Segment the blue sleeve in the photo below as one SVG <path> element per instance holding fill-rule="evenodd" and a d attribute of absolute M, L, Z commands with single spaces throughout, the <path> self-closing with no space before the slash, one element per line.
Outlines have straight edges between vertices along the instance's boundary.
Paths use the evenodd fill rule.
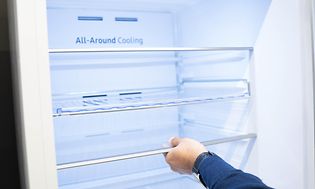
<path fill-rule="evenodd" d="M 236 169 L 231 166 L 223 160 L 218 156 L 214 154 L 205 158 L 198 163 L 198 168 L 200 176 L 206 186 L 210 189 L 266 189 L 270 189 L 270 187 L 266 186 L 259 178 L 255 176 Z"/>

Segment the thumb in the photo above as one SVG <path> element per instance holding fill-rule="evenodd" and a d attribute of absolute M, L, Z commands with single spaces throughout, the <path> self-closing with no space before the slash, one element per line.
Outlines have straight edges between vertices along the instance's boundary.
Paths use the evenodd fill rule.
<path fill-rule="evenodd" d="M 181 138 L 177 137 L 173 137 L 169 139 L 169 142 L 172 147 L 177 147 L 175 146 L 179 145 L 180 141 L 181 143 Z"/>

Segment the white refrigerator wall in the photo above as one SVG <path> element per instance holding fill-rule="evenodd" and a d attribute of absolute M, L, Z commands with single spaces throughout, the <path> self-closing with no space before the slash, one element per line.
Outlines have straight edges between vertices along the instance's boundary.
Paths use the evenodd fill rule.
<path fill-rule="evenodd" d="M 178 46 L 208 46 L 221 47 L 246 46 L 251 47 L 254 45 L 261 28 L 261 26 L 264 20 L 271 2 L 270 0 L 213 0 L 209 1 L 201 1 L 199 3 L 179 11 L 177 15 L 178 27 L 179 34 L 178 39 Z"/>
<path fill-rule="evenodd" d="M 310 14 L 310 1 L 286 0 L 279 0 L 272 2 L 268 13 L 255 46 L 255 68 L 257 123 L 258 138 L 255 152 L 258 154 L 258 175 L 262 177 L 266 182 L 277 188 L 314 188 L 314 130 L 312 89 L 312 76 L 310 73 L 312 69 L 311 49 Z"/>

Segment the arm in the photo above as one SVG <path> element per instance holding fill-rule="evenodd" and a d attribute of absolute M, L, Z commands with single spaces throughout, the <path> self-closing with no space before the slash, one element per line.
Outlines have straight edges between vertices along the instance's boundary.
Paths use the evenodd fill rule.
<path fill-rule="evenodd" d="M 170 142 L 174 148 L 165 156 L 167 162 L 170 166 L 172 170 L 181 173 L 188 174 L 192 174 L 193 166 L 197 169 L 200 175 L 201 179 L 209 189 L 219 189 L 223 188 L 228 189 L 232 188 L 235 189 L 265 189 L 269 188 L 258 178 L 253 175 L 243 172 L 234 168 L 227 163 L 218 156 L 214 154 L 210 155 L 203 156 L 199 155 L 207 151 L 205 147 L 197 141 L 190 139 L 186 138 L 182 139 L 178 138 L 173 138 Z"/>

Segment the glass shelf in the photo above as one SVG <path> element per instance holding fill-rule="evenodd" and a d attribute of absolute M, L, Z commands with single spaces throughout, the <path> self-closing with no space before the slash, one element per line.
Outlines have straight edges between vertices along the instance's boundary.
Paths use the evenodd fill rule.
<path fill-rule="evenodd" d="M 147 48 L 97 48 L 77 49 L 49 49 L 49 53 L 53 54 L 58 53 L 64 54 L 65 53 L 89 53 L 93 52 L 97 53 L 106 52 L 152 52 L 156 51 L 161 52 L 170 51 L 174 52 L 189 51 L 238 51 L 245 50 L 252 51 L 254 47 L 149 47 Z"/>
<path fill-rule="evenodd" d="M 89 100 L 74 101 L 70 101 L 65 103 L 66 105 L 71 104 L 81 104 L 81 106 L 69 107 L 61 107 L 55 109 L 54 117 L 60 116 L 73 115 L 79 115 L 101 113 L 123 111 L 136 110 L 167 107 L 176 106 L 195 104 L 199 104 L 212 102 L 216 102 L 237 100 L 249 98 L 248 92 L 244 94 L 241 94 L 233 96 L 204 97 L 197 97 L 175 98 L 169 98 L 157 99 L 154 101 L 144 101 L 138 100 L 134 102 L 126 103 L 108 104 L 108 100 L 106 98 L 102 99 L 101 98 Z"/>
<path fill-rule="evenodd" d="M 180 87 L 173 87 L 154 89 L 143 89 L 139 90 L 103 92 L 104 93 L 73 95 L 55 96 L 53 106 L 53 117 L 71 115 L 80 115 L 112 112 L 136 110 L 157 108 L 177 106 L 206 103 L 238 100 L 242 99 L 246 99 L 250 97 L 249 82 L 246 80 L 221 80 L 189 79 L 183 81 Z"/>
<path fill-rule="evenodd" d="M 205 146 L 240 141 L 247 139 L 255 138 L 256 134 L 235 132 L 203 125 L 195 124 L 191 123 L 182 123 L 182 126 L 178 127 L 177 123 L 169 123 L 169 125 L 162 125 L 149 128 L 137 129 L 119 132 L 115 131 L 97 135 L 77 136 L 68 136 L 63 138 L 63 140 L 59 140 L 56 144 L 57 164 L 58 162 L 57 169 L 60 170 L 106 163 L 117 161 L 161 154 L 169 151 L 170 149 L 167 143 L 168 139 L 174 136 L 187 137 L 193 138 L 202 142 Z M 150 136 L 150 138 L 143 137 L 145 136 Z"/>
<path fill-rule="evenodd" d="M 60 66 L 97 66 L 116 67 L 131 66 L 135 67 L 140 66 L 154 66 L 158 64 L 172 64 L 177 63 L 182 66 L 203 64 L 235 62 L 240 62 L 244 60 L 247 60 L 253 50 L 253 47 L 205 47 L 201 48 L 187 47 L 161 47 L 159 48 L 123 48 L 83 49 L 50 49 L 50 62 L 52 68 Z"/>
<path fill-rule="evenodd" d="M 83 182 L 64 185 L 59 186 L 60 189 L 99 189 L 103 188 L 118 189 L 128 188 L 139 189 L 146 189 L 149 185 L 151 189 L 159 189 L 170 188 L 179 189 L 183 188 L 198 189 L 204 189 L 204 188 L 195 177 L 186 175 L 181 175 L 171 172 L 169 168 L 162 168 L 148 171 L 144 171 L 140 173 L 135 173 L 127 175 L 107 178 L 100 179 L 89 181 Z"/>

